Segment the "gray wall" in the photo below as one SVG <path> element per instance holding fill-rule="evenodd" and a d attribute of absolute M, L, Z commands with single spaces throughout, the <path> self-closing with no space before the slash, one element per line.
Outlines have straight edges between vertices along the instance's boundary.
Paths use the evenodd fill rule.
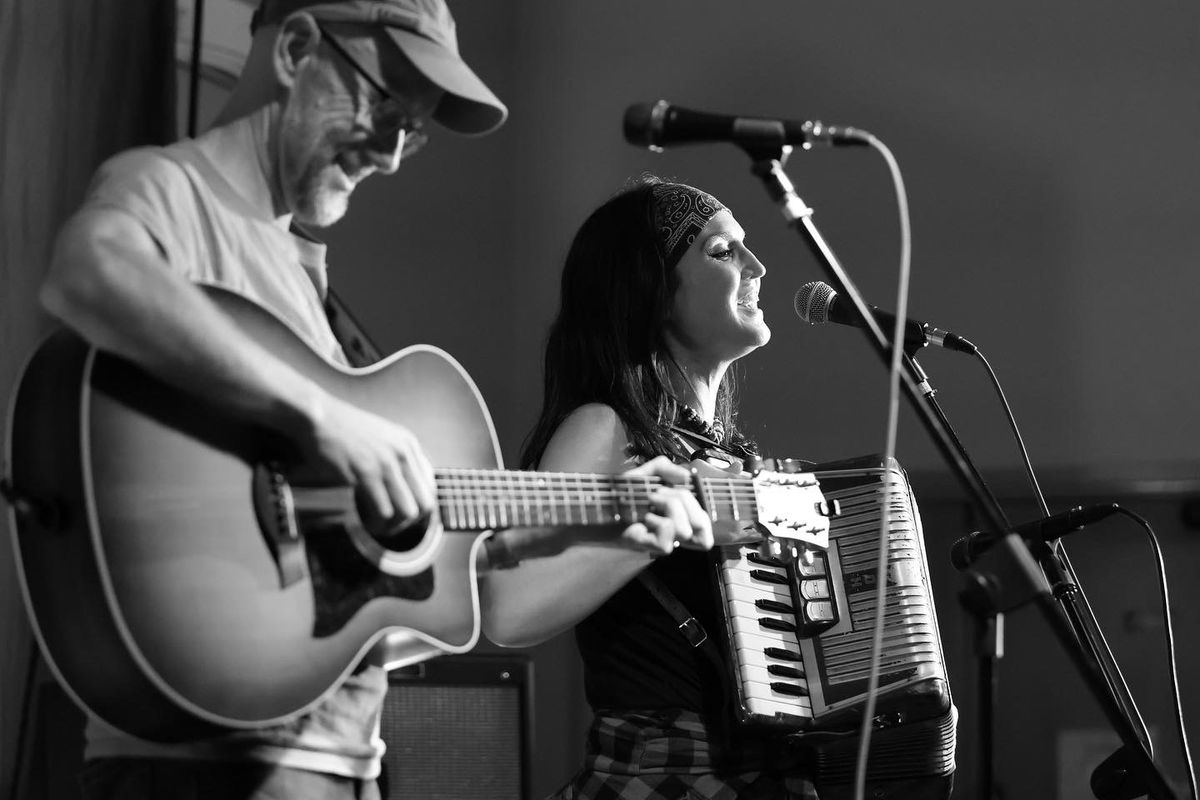
<path fill-rule="evenodd" d="M 768 269 L 762 296 L 774 341 L 744 362 L 743 420 L 769 452 L 822 460 L 882 450 L 886 375 L 858 332 L 840 328 L 808 328 L 790 313 L 795 288 L 826 276 L 769 202 L 739 149 L 715 145 L 652 154 L 624 144 L 619 127 L 627 104 L 661 98 L 704 110 L 850 123 L 871 130 L 895 152 L 907 183 L 914 237 L 911 313 L 972 338 L 996 369 L 1057 509 L 1077 501 L 1094 475 L 1117 481 L 1196 476 L 1200 418 L 1190 407 L 1198 385 L 1197 323 L 1190 309 L 1200 294 L 1200 228 L 1192 220 L 1200 205 L 1197 8 L 1183 2 L 961 3 L 945 1 L 816 3 L 794 0 L 577 3 L 524 0 L 509 4 L 459 1 L 455 6 L 464 51 L 510 105 L 513 117 L 503 131 L 477 142 L 442 134 L 395 179 L 360 189 L 349 217 L 330 232 L 336 283 L 387 348 L 419 340 L 444 345 L 468 366 L 490 404 L 510 463 L 538 410 L 541 342 L 557 301 L 558 271 L 571 234 L 587 213 L 629 177 L 647 169 L 710 189 L 732 208 Z M 899 239 L 893 188 L 882 160 L 870 151 L 821 151 L 795 154 L 788 169 L 816 222 L 870 303 L 893 307 Z M 982 366 L 940 350 L 920 356 L 946 413 L 985 474 L 1024 501 L 1017 451 Z M 545 645 L 538 658 L 540 791 L 573 769 L 578 740 L 577 669 L 568 640 Z M 911 413 L 903 415 L 899 454 L 932 501 L 953 507 L 962 496 Z M 969 628 L 955 607 L 956 575 L 937 576 L 956 670 L 960 701 L 970 704 Z M 1020 648 L 1008 654 L 1016 675 L 1036 673 L 1047 642 Z M 1041 770 L 1015 770 L 1049 795 L 1055 755 L 1043 749 Z M 1078 683 L 1061 657 L 1040 674 L 1048 689 Z M 1165 545 L 1171 553 L 1195 557 L 1191 534 L 1182 531 Z M 963 770 L 971 770 L 971 720 L 965 720 Z M 1195 616 L 1175 621 L 1183 638 L 1195 629 Z M 945 553 L 930 545 L 934 570 L 944 570 Z M 960 533 L 952 528 L 937 539 L 941 548 Z M 1152 603 L 1152 583 L 1134 593 Z M 1121 580 L 1117 568 L 1092 580 Z M 1013 505 L 1015 520 L 1033 512 Z"/>
<path fill-rule="evenodd" d="M 619 122 L 628 103 L 661 98 L 702 109 L 845 122 L 870 129 L 893 149 L 906 176 L 915 236 L 910 311 L 979 343 L 998 371 L 1039 466 L 1191 463 L 1200 420 L 1188 407 L 1196 379 L 1196 327 L 1188 308 L 1200 285 L 1195 263 L 1200 184 L 1192 140 L 1198 127 L 1196 9 L 1184 3 L 1005 4 L 1004 9 L 947 2 L 824 4 L 760 0 L 736 8 L 721 2 L 458 4 L 464 49 L 510 103 L 514 116 L 502 132 L 477 142 L 444 135 L 395 179 L 362 189 L 349 218 L 332 232 L 341 284 L 380 337 L 395 343 L 425 338 L 450 345 L 485 387 L 510 458 L 536 412 L 540 344 L 555 304 L 559 263 L 571 234 L 587 212 L 629 177 L 647 168 L 707 187 L 732 207 L 770 271 L 763 288 L 774 342 L 746 361 L 745 420 L 771 452 L 827 458 L 880 449 L 884 374 L 857 333 L 841 329 L 807 329 L 790 314 L 791 295 L 801 283 L 825 277 L 748 172 L 748 158 L 731 146 L 684 147 L 658 156 L 623 144 Z M 796 153 L 788 168 L 817 223 L 871 303 L 893 307 L 899 236 L 892 187 L 883 162 L 870 151 Z M 959 357 L 933 351 L 922 357 L 949 415 L 981 465 L 1002 469 L 1016 465 L 1011 440 L 981 369 Z M 918 428 L 908 425 L 900 446 L 910 468 L 941 467 Z M 382 288 L 371 265 L 388 267 Z"/>

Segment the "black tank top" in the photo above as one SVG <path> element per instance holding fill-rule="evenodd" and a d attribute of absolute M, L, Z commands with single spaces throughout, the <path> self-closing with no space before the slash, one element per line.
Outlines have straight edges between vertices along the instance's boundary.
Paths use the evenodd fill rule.
<path fill-rule="evenodd" d="M 678 623 L 638 579 L 631 580 L 575 628 L 577 644 L 583 661 L 586 697 L 593 709 L 649 709 L 678 708 L 710 715 L 721 712 L 726 678 L 702 649 L 692 647 L 678 627 Z M 718 641 L 720 614 L 716 594 L 714 554 L 682 549 L 656 560 L 649 569 L 700 623 L 714 641 Z M 688 462 L 697 447 L 712 442 L 680 430 L 680 454 L 672 454 L 677 461 Z"/>
<path fill-rule="evenodd" d="M 576 627 L 576 638 L 584 666 L 586 695 L 592 709 L 646 709 L 679 708 L 706 714 L 718 712 L 722 702 L 723 680 L 708 657 L 699 649 L 690 646 L 675 621 L 638 580 L 632 580 Z M 711 584 L 712 554 L 681 550 L 656 560 L 649 568 L 696 618 L 711 636 L 717 631 L 718 611 Z"/>

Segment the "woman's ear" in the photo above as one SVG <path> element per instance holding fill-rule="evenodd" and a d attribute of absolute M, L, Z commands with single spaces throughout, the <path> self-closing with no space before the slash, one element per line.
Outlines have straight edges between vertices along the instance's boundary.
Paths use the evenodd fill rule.
<path fill-rule="evenodd" d="M 305 58 L 315 53 L 321 41 L 321 32 L 311 14 L 304 12 L 297 12 L 284 19 L 276 35 L 274 47 L 272 51 L 275 76 L 282 86 L 289 88 L 294 84 L 296 75 Z"/>

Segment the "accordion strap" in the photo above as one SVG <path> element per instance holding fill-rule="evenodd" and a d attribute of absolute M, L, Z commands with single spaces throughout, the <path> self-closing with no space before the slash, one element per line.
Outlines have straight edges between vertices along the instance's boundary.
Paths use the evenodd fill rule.
<path fill-rule="evenodd" d="M 650 594 L 678 624 L 678 629 L 692 648 L 704 653 L 713 667 L 720 687 L 721 699 L 720 705 L 721 716 L 726 723 L 718 728 L 720 738 L 723 746 L 728 748 L 731 731 L 727 723 L 731 713 L 732 696 L 726 680 L 726 666 L 715 643 L 708 635 L 701 624 L 658 576 L 646 569 L 638 575 L 638 579 Z"/>
<path fill-rule="evenodd" d="M 714 667 L 718 676 L 723 678 L 726 669 L 725 664 L 715 644 L 702 625 L 670 590 L 663 581 L 647 569 L 642 571 L 638 577 L 644 587 L 678 624 L 678 629 L 690 646 L 699 649 L 710 661 Z M 724 681 L 720 681 L 723 688 Z"/>
<path fill-rule="evenodd" d="M 648 570 L 643 570 L 638 577 L 644 587 L 678 624 L 678 629 L 692 648 L 703 646 L 708 640 L 708 635 L 701 624 L 669 589 L 662 580 Z M 705 648 L 706 653 L 710 648 Z"/>

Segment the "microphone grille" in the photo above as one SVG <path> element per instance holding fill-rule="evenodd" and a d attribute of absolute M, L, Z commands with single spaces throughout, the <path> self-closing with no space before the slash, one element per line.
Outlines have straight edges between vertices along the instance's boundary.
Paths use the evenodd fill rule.
<path fill-rule="evenodd" d="M 796 293 L 794 297 L 794 310 L 798 317 L 812 325 L 824 324 L 829 321 L 829 309 L 837 295 L 837 291 L 826 283 L 817 281 L 804 284 Z"/>

